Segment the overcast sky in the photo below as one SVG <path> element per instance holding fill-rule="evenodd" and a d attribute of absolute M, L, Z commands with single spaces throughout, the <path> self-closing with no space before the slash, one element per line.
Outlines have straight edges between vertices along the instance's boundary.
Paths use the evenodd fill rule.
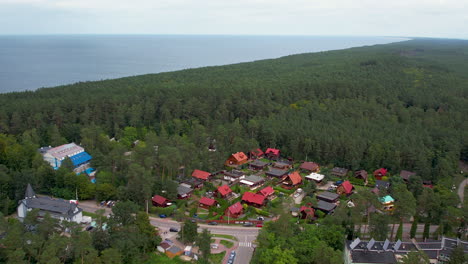
<path fill-rule="evenodd" d="M 207 34 L 292 35 L 346 35 L 369 36 L 408 36 L 468 38 L 468 0 L 229 0 L 55 0 L 0 0 L 0 34 Z"/>

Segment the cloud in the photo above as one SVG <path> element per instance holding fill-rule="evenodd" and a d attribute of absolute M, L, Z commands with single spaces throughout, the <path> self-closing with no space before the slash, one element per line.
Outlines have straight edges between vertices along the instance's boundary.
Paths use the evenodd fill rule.
<path fill-rule="evenodd" d="M 233 1 L 219 0 L 41 0 L 0 0 L 0 14 L 7 15 L 0 18 L 0 22 L 10 22 L 8 28 L 0 23 L 0 34 L 25 33 L 129 33 L 180 34 L 280 34 L 333 35 L 391 35 L 468 37 L 464 28 L 467 23 L 468 0 L 395 0 L 391 1 L 361 0 L 240 0 Z M 41 19 L 40 27 L 37 24 L 37 19 Z"/>

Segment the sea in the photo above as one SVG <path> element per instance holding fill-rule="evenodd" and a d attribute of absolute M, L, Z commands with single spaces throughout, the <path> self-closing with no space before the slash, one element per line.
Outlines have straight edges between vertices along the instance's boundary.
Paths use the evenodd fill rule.
<path fill-rule="evenodd" d="M 3 35 L 0 39 L 0 93 L 34 90 L 43 87 L 51 87 L 85 81 L 93 81 L 145 74 L 173 71 L 191 68 L 229 64 L 281 57 L 294 54 L 332 50 L 402 41 L 407 39 L 398 37 L 361 37 L 339 36 L 268 36 L 192 35 L 17 35 L 13 36 Z"/>

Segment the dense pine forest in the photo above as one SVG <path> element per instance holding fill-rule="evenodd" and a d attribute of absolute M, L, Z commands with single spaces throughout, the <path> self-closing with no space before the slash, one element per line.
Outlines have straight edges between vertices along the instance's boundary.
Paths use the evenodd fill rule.
<path fill-rule="evenodd" d="M 424 180 L 450 184 L 460 160 L 468 161 L 468 41 L 456 40 L 416 39 L 397 43 L 308 54 L 293 55 L 280 58 L 225 66 L 211 67 L 93 82 L 85 82 L 28 92 L 0 94 L 0 210 L 5 216 L 15 211 L 18 200 L 23 198 L 27 183 L 31 183 L 38 192 L 70 199 L 74 197 L 77 188 L 81 199 L 110 199 L 129 200 L 141 206 L 153 194 L 165 188 L 176 188 L 171 181 L 184 170 L 186 175 L 194 169 L 213 171 L 221 169 L 227 156 L 234 152 L 270 147 L 280 148 L 283 155 L 298 160 L 310 160 L 326 165 L 371 171 L 381 167 L 389 168 L 390 175 L 397 175 L 401 169 L 415 171 Z M 37 150 L 40 146 L 55 146 L 69 142 L 80 143 L 93 157 L 93 165 L 98 171 L 96 184 L 90 183 L 86 176 L 76 176 L 65 168 L 55 171 L 43 161 Z M 216 152 L 208 152 L 209 145 L 216 147 Z M 309 227 L 311 233 L 321 232 Z"/>

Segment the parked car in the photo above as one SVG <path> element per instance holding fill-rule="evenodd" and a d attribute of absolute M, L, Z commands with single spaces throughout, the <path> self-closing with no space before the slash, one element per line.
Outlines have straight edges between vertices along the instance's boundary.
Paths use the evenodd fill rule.
<path fill-rule="evenodd" d="M 163 214 L 159 214 L 159 217 L 162 218 L 167 218 L 167 215 Z"/>
<path fill-rule="evenodd" d="M 176 228 L 172 227 L 168 230 L 171 232 L 178 232 L 180 231 Z"/>
<path fill-rule="evenodd" d="M 258 227 L 262 228 L 264 226 L 261 224 L 257 224 L 256 227 Z"/>
<path fill-rule="evenodd" d="M 250 227 L 254 225 L 254 224 L 250 222 L 246 222 L 242 225 L 245 227 Z"/>
<path fill-rule="evenodd" d="M 93 226 L 89 226 L 88 227 L 87 226 L 85 230 L 87 231 L 90 231 L 94 229 L 94 227 Z"/>
<path fill-rule="evenodd" d="M 258 216 L 260 217 L 257 217 L 257 220 L 263 221 L 266 219 L 262 216 Z"/>
<path fill-rule="evenodd" d="M 212 249 L 216 249 L 220 246 L 217 244 L 211 244 L 211 247 Z"/>
<path fill-rule="evenodd" d="M 210 225 L 218 225 L 218 222 L 213 221 L 211 222 L 207 223 Z"/>
<path fill-rule="evenodd" d="M 234 258 L 236 256 L 236 252 L 235 251 L 231 251 L 230 256 L 230 258 Z"/>
<path fill-rule="evenodd" d="M 335 182 L 334 185 L 338 186 L 342 184 L 343 182 L 343 180 L 339 180 Z"/>

